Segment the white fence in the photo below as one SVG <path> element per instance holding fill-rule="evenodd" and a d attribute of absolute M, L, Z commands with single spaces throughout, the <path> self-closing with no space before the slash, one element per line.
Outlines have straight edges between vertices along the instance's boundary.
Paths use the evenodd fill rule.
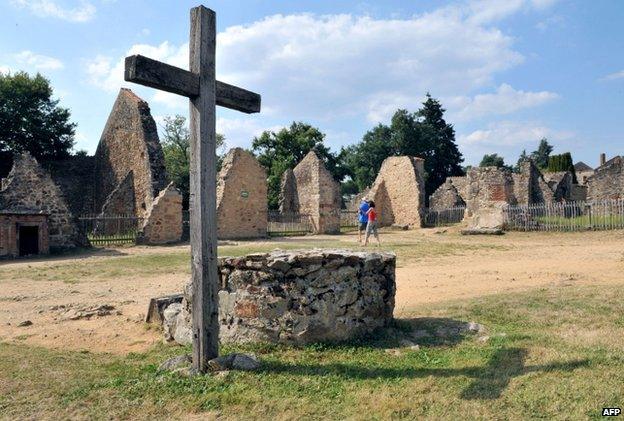
<path fill-rule="evenodd" d="M 509 206 L 505 213 L 505 229 L 520 231 L 555 231 L 562 232 L 571 231 L 624 229 L 624 199 L 618 200 L 608 200 L 592 202 L 571 202 L 549 203 L 515 206 Z"/>
<path fill-rule="evenodd" d="M 459 223 L 463 220 L 466 207 L 464 206 L 459 206 L 455 207 L 442 209 L 425 209 L 424 216 L 424 225 L 427 227 L 436 227 L 452 225 Z"/>

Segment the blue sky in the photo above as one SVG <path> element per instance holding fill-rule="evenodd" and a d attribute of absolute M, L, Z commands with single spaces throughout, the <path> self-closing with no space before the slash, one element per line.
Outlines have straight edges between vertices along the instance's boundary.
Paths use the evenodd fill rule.
<path fill-rule="evenodd" d="M 447 120 L 455 125 L 460 148 L 469 164 L 477 164 L 484 153 L 498 153 L 514 163 L 522 149 L 533 150 L 542 136 L 548 137 L 558 152 L 572 151 L 574 158 L 595 166 L 601 151 L 610 156 L 624 153 L 623 142 L 624 34 L 619 27 L 624 19 L 624 1 L 521 0 L 405 1 L 305 1 L 223 0 L 203 3 L 217 12 L 218 35 L 217 70 L 219 79 L 263 94 L 263 113 L 250 116 L 219 108 L 217 130 L 225 135 L 229 146 L 249 147 L 252 138 L 263 130 L 275 130 L 299 119 L 314 124 L 327 134 L 327 143 L 334 149 L 359 141 L 364 133 L 379 122 L 386 123 L 398 107 L 417 110 L 427 90 L 448 109 Z M 0 71 L 38 71 L 50 78 L 62 105 L 71 109 L 73 120 L 78 124 L 76 148 L 94 151 L 119 87 L 130 87 L 148 102 L 158 123 L 167 115 L 189 113 L 185 99 L 123 82 L 123 57 L 138 53 L 187 68 L 189 9 L 197 3 L 184 1 L 129 0 L 0 0 Z"/>

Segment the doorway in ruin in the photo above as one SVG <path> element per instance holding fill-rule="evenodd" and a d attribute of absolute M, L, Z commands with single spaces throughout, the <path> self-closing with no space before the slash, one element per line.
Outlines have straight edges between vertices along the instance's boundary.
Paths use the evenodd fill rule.
<path fill-rule="evenodd" d="M 19 226 L 19 255 L 22 256 L 34 255 L 39 254 L 39 226 Z"/>

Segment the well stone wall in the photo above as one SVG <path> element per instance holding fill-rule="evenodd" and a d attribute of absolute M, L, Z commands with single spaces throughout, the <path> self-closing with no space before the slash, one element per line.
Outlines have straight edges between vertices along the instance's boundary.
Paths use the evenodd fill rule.
<path fill-rule="evenodd" d="M 396 288 L 395 277 L 396 258 L 394 254 L 358 252 L 343 250 L 318 249 L 301 251 L 275 251 L 270 253 L 254 254 L 242 257 L 227 257 L 218 259 L 221 287 L 219 298 L 220 339 L 225 342 L 276 342 L 296 345 L 328 341 L 345 341 L 387 325 L 392 321 Z M 182 305 L 176 304 L 164 311 L 165 338 L 182 343 L 191 343 L 191 317 L 192 287 L 187 287 Z"/>

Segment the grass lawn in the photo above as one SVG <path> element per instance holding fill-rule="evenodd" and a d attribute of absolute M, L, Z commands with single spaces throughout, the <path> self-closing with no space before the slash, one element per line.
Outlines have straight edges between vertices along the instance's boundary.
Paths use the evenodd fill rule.
<path fill-rule="evenodd" d="M 400 355 L 389 355 L 383 348 L 399 346 L 394 338 L 383 335 L 352 344 L 310 346 L 299 349 L 283 346 L 224 347 L 223 351 L 243 350 L 258 353 L 263 363 L 261 370 L 254 372 L 231 372 L 225 376 L 184 377 L 157 372 L 157 365 L 167 357 L 184 352 L 183 348 L 161 345 L 145 353 L 123 356 L 62 351 L 0 343 L 0 415 L 7 419 L 121 418 L 144 419 L 188 418 L 189 414 L 226 418 L 289 419 L 298 418 L 321 419 L 411 419 L 425 417 L 439 419 L 522 419 L 527 418 L 598 419 L 603 406 L 622 406 L 624 402 L 624 290 L 599 286 L 560 286 L 521 293 L 500 295 L 424 308 L 418 311 L 429 318 L 402 319 L 396 324 L 401 330 L 413 325 L 420 329 L 433 329 L 452 320 L 475 321 L 486 326 L 490 340 L 483 342 L 471 336 L 456 336 L 446 341 L 424 340 L 419 351 L 402 350 Z"/>

